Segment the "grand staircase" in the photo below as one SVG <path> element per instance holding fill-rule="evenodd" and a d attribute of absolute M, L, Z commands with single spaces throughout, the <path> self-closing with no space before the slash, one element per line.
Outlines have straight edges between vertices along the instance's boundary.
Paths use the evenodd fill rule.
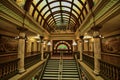
<path fill-rule="evenodd" d="M 64 59 L 59 60 L 55 59 L 52 59 L 48 60 L 48 62 L 46 66 L 45 70 L 43 74 L 42 80 L 80 80 L 79 77 L 79 76 L 76 64 L 75 60 L 73 59 L 69 60 L 71 59 L 67 60 L 62 60 Z"/>

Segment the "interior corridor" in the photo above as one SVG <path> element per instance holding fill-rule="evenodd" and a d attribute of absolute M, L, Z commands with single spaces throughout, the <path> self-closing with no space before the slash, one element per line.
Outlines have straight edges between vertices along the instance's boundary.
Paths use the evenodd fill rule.
<path fill-rule="evenodd" d="M 0 80 L 120 80 L 120 0 L 0 0 Z"/>

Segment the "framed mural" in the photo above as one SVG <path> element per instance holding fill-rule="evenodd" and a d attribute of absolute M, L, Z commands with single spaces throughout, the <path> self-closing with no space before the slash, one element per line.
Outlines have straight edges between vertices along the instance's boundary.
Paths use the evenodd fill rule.
<path fill-rule="evenodd" d="M 111 53 L 119 54 L 120 56 L 120 35 L 115 35 L 117 36 L 113 36 L 105 38 L 102 39 L 102 52 Z"/>
<path fill-rule="evenodd" d="M 12 52 L 16 52 L 18 48 L 18 39 L 17 41 L 14 37 L 6 36 L 1 36 L 0 34 L 0 52 L 6 52 L 4 53 Z"/>

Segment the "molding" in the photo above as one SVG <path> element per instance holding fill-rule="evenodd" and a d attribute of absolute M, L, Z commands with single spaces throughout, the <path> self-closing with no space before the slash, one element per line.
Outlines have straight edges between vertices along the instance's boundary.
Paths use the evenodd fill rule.
<path fill-rule="evenodd" d="M 116 14 L 115 13 L 120 11 L 120 9 L 119 5 L 120 7 L 119 0 L 110 0 L 112 1 L 108 0 L 106 2 L 103 0 L 101 0 L 97 5 L 93 7 L 93 11 L 95 15 L 96 26 L 97 25 L 102 23 L 102 22 L 106 23 L 104 22 L 108 21 L 108 17 L 109 19 L 113 17 L 113 16 L 110 15 Z M 87 16 L 86 17 L 86 18 L 83 22 L 79 28 L 76 32 L 76 36 L 77 34 L 81 34 L 82 33 L 83 34 L 89 30 L 90 30 L 93 25 L 93 19 L 91 15 L 91 12 L 89 12 Z M 118 12 L 117 14 L 119 14 Z"/>
<path fill-rule="evenodd" d="M 6 20 L 7 20 L 12 23 L 14 24 L 18 24 L 16 25 L 22 27 L 23 25 L 22 26 L 24 17 L 25 15 L 25 27 L 29 29 L 27 30 L 29 30 L 37 34 L 42 34 L 43 36 L 43 32 L 44 32 L 49 35 L 49 33 L 43 28 L 39 25 L 40 24 L 36 22 L 28 13 L 26 14 L 25 10 L 17 5 L 14 1 L 10 0 L 1 0 L 0 2 L 3 4 L 0 4 L 0 12 L 1 10 L 0 15 L 2 11 L 2 13 L 3 13 L 1 17 L 2 17 Z"/>

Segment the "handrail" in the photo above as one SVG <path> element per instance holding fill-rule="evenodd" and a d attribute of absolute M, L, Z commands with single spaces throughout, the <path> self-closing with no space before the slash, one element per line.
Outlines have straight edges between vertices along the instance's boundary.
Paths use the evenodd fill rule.
<path fill-rule="evenodd" d="M 17 64 L 19 60 L 19 58 L 15 59 L 13 59 L 0 62 L 0 80 L 6 80 L 11 77 L 18 73 L 18 64 Z"/>
<path fill-rule="evenodd" d="M 42 77 L 45 70 L 46 65 L 47 65 L 50 54 L 47 54 L 47 57 L 45 62 L 42 68 L 42 70 L 39 76 L 39 80 L 42 80 Z"/>
<path fill-rule="evenodd" d="M 83 79 L 82 78 L 81 75 L 81 71 L 80 73 L 81 70 L 80 67 L 78 63 L 77 56 L 77 55 L 76 53 L 74 57 L 75 59 L 78 71 L 79 76 L 79 80 Z"/>
<path fill-rule="evenodd" d="M 41 54 L 33 54 L 33 55 L 25 57 L 25 61 L 24 59 L 25 63 L 25 69 L 26 69 L 40 61 L 41 59 L 40 60 Z"/>
<path fill-rule="evenodd" d="M 36 63 L 36 64 L 27 69 L 27 71 L 20 76 L 17 80 L 32 80 L 33 76 L 35 78 L 37 75 L 37 80 L 41 80 L 44 70 L 46 63 L 49 58 L 49 54 L 47 57 L 47 58 L 42 61 L 39 62 L 41 63 Z M 12 80 L 13 80 L 13 79 L 12 78 Z"/>
<path fill-rule="evenodd" d="M 101 60 L 99 60 L 100 62 L 100 75 L 104 78 L 108 80 L 120 80 L 120 66 L 118 65 L 111 64 L 105 61 Z"/>
<path fill-rule="evenodd" d="M 82 54 L 83 56 L 83 62 L 88 65 L 91 69 L 94 69 L 94 57 L 86 54 Z"/>
<path fill-rule="evenodd" d="M 80 80 L 90 80 L 94 80 L 92 76 L 91 77 L 89 73 L 87 73 L 87 72 L 80 64 L 78 61 L 77 54 L 75 54 L 75 57 L 77 65 L 80 78 Z M 83 71 L 83 69 L 84 69 L 84 70 Z M 84 79 L 84 78 L 85 78 L 86 79 Z"/>

